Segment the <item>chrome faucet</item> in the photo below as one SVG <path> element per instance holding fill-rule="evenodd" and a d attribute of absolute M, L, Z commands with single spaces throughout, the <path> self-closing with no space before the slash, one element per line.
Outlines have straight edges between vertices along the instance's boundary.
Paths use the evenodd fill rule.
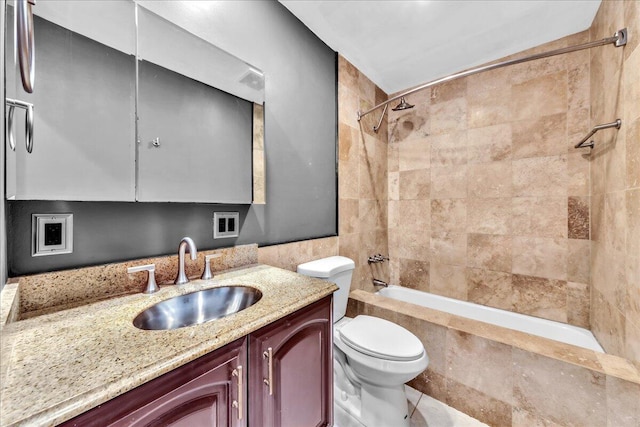
<path fill-rule="evenodd" d="M 197 256 L 197 251 L 196 246 L 193 240 L 189 237 L 183 237 L 179 245 L 179 265 L 178 274 L 174 282 L 174 284 L 178 285 L 188 283 L 189 280 L 185 272 L 185 253 L 188 248 L 191 260 L 196 260 Z"/>

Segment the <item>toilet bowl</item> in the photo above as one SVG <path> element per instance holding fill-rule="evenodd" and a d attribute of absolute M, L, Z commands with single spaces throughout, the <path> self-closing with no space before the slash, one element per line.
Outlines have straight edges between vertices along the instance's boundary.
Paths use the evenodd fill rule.
<path fill-rule="evenodd" d="M 380 318 L 360 314 L 354 318 L 345 317 L 346 309 L 352 274 L 355 264 L 347 257 L 335 256 L 298 265 L 298 273 L 334 282 L 340 288 L 334 295 L 333 305 L 334 325 L 334 412 L 337 425 L 341 427 L 351 426 L 382 427 L 409 427 L 409 418 L 407 400 L 403 384 L 412 379 L 425 370 L 428 364 L 428 356 L 420 340 L 409 331 L 394 323 Z"/>

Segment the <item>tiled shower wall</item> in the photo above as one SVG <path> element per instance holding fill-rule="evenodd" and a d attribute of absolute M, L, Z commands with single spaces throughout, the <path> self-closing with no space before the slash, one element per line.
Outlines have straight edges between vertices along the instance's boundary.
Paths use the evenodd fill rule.
<path fill-rule="evenodd" d="M 583 156 L 589 149 L 576 150 L 572 147 L 590 130 L 589 51 L 582 51 L 486 72 L 440 85 L 407 97 L 414 109 L 390 113 L 388 126 L 389 238 L 391 282 L 446 296 L 577 325 L 589 328 L 590 276 L 589 253 L 589 158 Z M 590 41 L 586 31 L 513 55 L 519 57 Z"/>
<path fill-rule="evenodd" d="M 599 132 L 594 139 L 596 144 L 591 157 L 591 209 L 592 215 L 591 246 L 592 279 L 591 322 L 592 330 L 607 352 L 625 357 L 631 360 L 640 361 L 640 50 L 638 46 L 640 39 L 640 1 L 603 1 L 590 30 L 592 41 L 610 36 L 620 28 L 628 27 L 629 43 L 622 49 L 604 48 L 591 50 L 591 126 L 611 122 L 618 118 L 623 121 L 620 131 L 610 130 Z"/>
<path fill-rule="evenodd" d="M 373 290 L 372 278 L 389 281 L 388 263 L 371 265 L 367 263 L 368 256 L 379 253 L 388 254 L 387 223 L 387 142 L 386 116 L 377 134 L 372 128 L 380 118 L 380 110 L 366 116 L 361 121 L 357 121 L 357 110 L 364 111 L 386 100 L 388 96 L 343 57 L 339 56 L 338 85 L 339 156 L 338 161 L 339 185 L 339 253 L 352 259 L 357 263 L 351 289 Z"/>

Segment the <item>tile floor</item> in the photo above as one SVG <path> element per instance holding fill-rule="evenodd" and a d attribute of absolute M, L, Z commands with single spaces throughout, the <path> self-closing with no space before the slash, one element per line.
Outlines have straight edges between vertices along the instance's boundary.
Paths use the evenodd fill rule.
<path fill-rule="evenodd" d="M 408 399 L 409 400 L 410 422 L 411 427 L 488 427 L 487 425 L 463 413 L 408 386 L 405 386 Z"/>
<path fill-rule="evenodd" d="M 410 387 L 405 385 L 406 393 L 409 401 L 410 423 L 410 427 L 488 427 L 487 425 L 461 412 Z M 336 417 L 334 427 L 365 427 L 353 418 L 336 413 Z M 394 426 L 368 426 L 371 427 L 396 427 Z"/>

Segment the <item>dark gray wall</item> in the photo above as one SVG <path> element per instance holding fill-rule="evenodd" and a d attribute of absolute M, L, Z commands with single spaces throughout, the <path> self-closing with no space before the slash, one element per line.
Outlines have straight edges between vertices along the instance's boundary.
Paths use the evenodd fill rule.
<path fill-rule="evenodd" d="M 264 245 L 328 236 L 337 234 L 337 178 L 336 174 L 337 92 L 336 54 L 277 2 L 224 2 L 228 12 L 224 19 L 256 32 L 253 45 L 233 53 L 264 71 L 266 77 L 265 136 L 267 204 L 247 206 L 164 203 L 147 203 L 16 201 L 9 202 L 7 224 L 9 275 L 13 276 L 171 253 L 175 253 L 181 236 L 190 235 L 201 249 L 255 242 Z M 74 216 L 74 254 L 31 258 L 31 213 L 73 212 Z M 212 217 L 215 210 L 238 210 L 242 216 L 240 238 L 214 241 L 212 237 Z"/>

